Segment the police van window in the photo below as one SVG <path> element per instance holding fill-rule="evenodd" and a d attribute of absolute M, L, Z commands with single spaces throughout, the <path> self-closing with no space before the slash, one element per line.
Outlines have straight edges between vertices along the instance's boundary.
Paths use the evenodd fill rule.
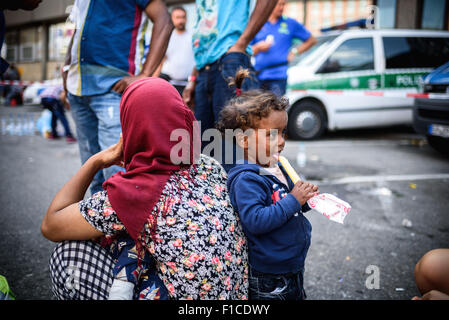
<path fill-rule="evenodd" d="M 320 68 L 317 73 L 324 73 L 345 72 L 349 71 L 372 70 L 374 69 L 374 62 L 373 43 L 372 38 L 359 38 L 348 40 L 342 43 Z"/>
<path fill-rule="evenodd" d="M 386 69 L 403 68 L 435 68 L 447 62 L 449 55 L 449 38 L 399 37 L 384 37 L 383 40 L 384 49 L 386 60 Z"/>

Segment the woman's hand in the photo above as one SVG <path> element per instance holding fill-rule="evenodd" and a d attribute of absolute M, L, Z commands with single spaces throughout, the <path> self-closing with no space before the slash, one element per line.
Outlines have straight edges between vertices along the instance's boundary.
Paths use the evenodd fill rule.
<path fill-rule="evenodd" d="M 103 168 L 107 168 L 111 166 L 116 165 L 122 167 L 124 167 L 123 156 L 123 146 L 122 135 L 120 135 L 120 138 L 117 144 L 113 145 L 106 149 L 96 154 L 95 156 L 100 162 L 101 163 Z"/>

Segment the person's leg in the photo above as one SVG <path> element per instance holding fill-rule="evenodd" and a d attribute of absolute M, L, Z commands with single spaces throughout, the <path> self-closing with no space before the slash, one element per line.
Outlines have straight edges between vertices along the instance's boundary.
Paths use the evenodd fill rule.
<path fill-rule="evenodd" d="M 271 80 L 265 80 L 264 83 L 268 90 L 272 92 L 278 96 L 282 96 L 285 95 L 287 82 L 287 79 L 275 79 Z"/>
<path fill-rule="evenodd" d="M 245 79 L 242 84 L 242 90 L 245 91 L 259 88 L 259 82 L 257 78 L 249 56 L 243 53 L 235 52 L 226 54 L 220 58 L 217 69 L 215 69 L 213 78 L 215 79 L 212 96 L 212 104 L 213 108 L 214 124 L 219 120 L 220 114 L 221 111 L 231 98 L 233 98 L 236 94 L 236 86 L 229 86 L 229 82 L 231 78 L 234 79 L 237 71 L 241 68 L 248 69 L 250 72 L 250 77 Z M 222 142 L 221 155 L 215 157 L 222 165 L 227 172 L 234 167 L 237 159 L 237 148 L 235 144 L 229 145 L 232 141 L 223 139 Z"/>
<path fill-rule="evenodd" d="M 416 265 L 414 273 L 417 286 L 422 295 L 432 290 L 437 290 L 448 295 L 449 295 L 449 249 L 436 249 L 428 252 L 422 257 Z"/>
<path fill-rule="evenodd" d="M 209 82 L 210 78 L 208 70 L 201 70 L 198 74 L 196 82 L 195 91 L 195 100 L 194 113 L 196 120 L 200 123 L 201 129 L 201 140 L 202 142 L 201 151 L 203 151 L 205 147 L 211 141 L 203 140 L 203 133 L 208 129 L 213 128 L 214 124 L 214 118 L 212 108 L 212 95 Z"/>
<path fill-rule="evenodd" d="M 103 300 L 107 299 L 109 295 L 109 291 L 113 281 L 113 272 L 114 262 L 108 250 L 104 249 L 98 244 L 91 241 L 66 241 L 59 244 L 52 253 L 49 263 L 52 283 L 52 290 L 57 299 L 62 300 Z"/>
<path fill-rule="evenodd" d="M 236 86 L 229 86 L 229 80 L 234 78 L 237 71 L 241 68 L 248 69 L 250 72 L 250 77 L 245 79 L 242 84 L 242 90 L 246 91 L 259 88 L 259 81 L 257 78 L 249 56 L 243 53 L 236 52 L 226 54 L 220 58 L 218 65 L 218 72 L 214 78 L 216 79 L 212 94 L 213 98 L 213 102 L 214 122 L 218 121 L 219 115 L 222 109 L 231 98 L 235 96 L 236 92 Z"/>
<path fill-rule="evenodd" d="M 52 114 L 51 125 L 52 137 L 53 139 L 58 138 L 57 127 L 57 118 L 56 113 L 53 108 L 50 110 Z"/>
<path fill-rule="evenodd" d="M 53 139 L 54 139 L 58 138 L 57 131 L 57 117 L 55 113 L 55 108 L 54 101 L 55 99 L 45 97 L 41 99 L 41 103 L 45 109 L 47 109 L 51 112 L 52 116 L 51 121 L 51 129 L 52 133 L 50 137 L 48 138 Z"/>
<path fill-rule="evenodd" d="M 112 91 L 102 95 L 92 96 L 91 99 L 90 105 L 98 120 L 98 143 L 101 150 L 103 150 L 115 144 L 119 141 L 121 132 L 120 115 L 120 103 L 121 95 Z M 113 166 L 103 170 L 104 179 L 106 180 L 118 171 L 124 171 L 124 169 L 118 166 Z"/>
<path fill-rule="evenodd" d="M 268 91 L 272 90 L 270 88 L 270 84 L 269 80 L 259 80 L 260 85 L 260 89 L 265 90 L 263 91 Z"/>
<path fill-rule="evenodd" d="M 64 107 L 62 103 L 58 100 L 55 99 L 55 107 L 54 109 L 56 117 L 60 120 L 64 128 L 66 137 L 71 137 L 74 135 L 72 135 L 68 121 L 65 115 Z"/>
<path fill-rule="evenodd" d="M 183 91 L 185 88 L 185 86 L 181 85 L 174 85 L 175 89 L 178 91 L 182 98 Z"/>
<path fill-rule="evenodd" d="M 93 155 L 101 151 L 98 141 L 98 120 L 95 114 L 89 105 L 90 97 L 83 97 L 75 96 L 69 93 L 68 97 L 71 108 L 72 116 L 76 125 L 79 149 L 82 165 Z M 103 190 L 102 185 L 104 181 L 103 171 L 101 169 L 94 177 L 90 187 L 90 190 L 92 194 Z"/>

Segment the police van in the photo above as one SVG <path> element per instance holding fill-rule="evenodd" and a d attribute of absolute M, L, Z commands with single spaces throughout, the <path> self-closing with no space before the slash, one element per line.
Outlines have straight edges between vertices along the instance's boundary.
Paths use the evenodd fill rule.
<path fill-rule="evenodd" d="M 306 140 L 318 138 L 327 130 L 385 126 L 401 124 L 412 124 L 414 98 L 419 97 L 419 88 L 423 76 L 429 73 L 435 68 L 449 61 L 449 31 L 354 29 L 352 30 L 326 32 L 317 38 L 317 44 L 291 63 L 288 72 L 288 85 L 286 95 L 290 100 L 288 130 L 289 138 Z"/>

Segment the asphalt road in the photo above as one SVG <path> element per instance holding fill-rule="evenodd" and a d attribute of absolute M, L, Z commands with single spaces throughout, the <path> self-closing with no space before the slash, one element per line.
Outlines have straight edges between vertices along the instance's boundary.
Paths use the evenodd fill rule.
<path fill-rule="evenodd" d="M 287 141 L 284 154 L 304 178 L 318 183 L 321 192 L 331 193 L 350 203 L 352 208 L 343 225 L 333 222 L 313 211 L 306 214 L 313 227 L 311 245 L 306 263 L 305 287 L 309 300 L 334 299 L 338 300 L 357 299 L 408 299 L 418 294 L 413 277 L 414 266 L 421 256 L 432 248 L 449 247 L 449 160 L 431 149 L 422 137 L 406 127 L 384 129 L 345 131 L 327 134 L 322 140 L 304 143 L 307 161 L 304 168 L 298 167 L 296 160 L 301 144 L 295 141 Z M 0 171 L 1 175 L 0 194 L 0 274 L 5 276 L 18 299 L 52 299 L 49 276 L 48 259 L 55 244 L 44 239 L 40 233 L 40 223 L 53 196 L 80 166 L 78 144 L 68 144 L 63 140 L 51 141 L 39 136 L 17 136 L 1 135 L 0 140 Z M 31 106 L 13 108 L 0 106 L 0 118 L 17 113 L 31 114 L 37 119 L 42 109 Z"/>

